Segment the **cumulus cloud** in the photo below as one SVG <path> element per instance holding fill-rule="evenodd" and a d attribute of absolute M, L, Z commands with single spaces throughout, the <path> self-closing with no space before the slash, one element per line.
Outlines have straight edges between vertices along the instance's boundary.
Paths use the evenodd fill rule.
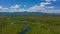
<path fill-rule="evenodd" d="M 60 13 L 60 10 L 55 10 L 54 8 L 56 7 L 52 6 L 47 6 L 49 7 L 45 6 L 52 3 L 47 2 L 49 3 L 41 2 L 41 4 L 40 5 L 36 5 L 29 8 L 28 10 L 31 12 L 38 12 L 49 13 Z"/>
<path fill-rule="evenodd" d="M 50 6 L 48 7 L 45 8 L 49 10 L 51 9 L 54 9 L 56 7 L 52 6 Z"/>
<path fill-rule="evenodd" d="M 0 9 L 3 9 L 2 5 L 1 7 L 0 5 Z"/>
<path fill-rule="evenodd" d="M 52 0 L 45 0 L 46 2 L 50 2 Z"/>
<path fill-rule="evenodd" d="M 41 2 L 41 4 L 47 5 L 52 3 L 46 2 Z"/>
<path fill-rule="evenodd" d="M 38 12 L 39 10 L 39 12 L 48 10 L 45 8 L 51 8 L 53 7 L 48 7 L 44 6 L 52 3 L 47 2 L 41 2 L 40 5 L 36 5 L 32 7 L 31 7 L 27 10 L 36 12 L 37 11 Z"/>
<path fill-rule="evenodd" d="M 51 1 L 55 2 L 57 0 L 44 0 L 47 2 L 51 2 Z"/>
<path fill-rule="evenodd" d="M 49 3 L 41 2 L 40 5 L 36 5 L 29 8 L 28 9 L 20 8 L 20 6 L 22 6 L 17 4 L 8 8 L 4 7 L 4 9 L 1 5 L 0 8 L 3 10 L 0 10 L 0 12 L 21 12 L 25 11 L 30 12 L 42 12 L 48 10 L 45 8 L 54 8 L 52 7 L 46 7 L 45 5 L 51 4 Z"/>
<path fill-rule="evenodd" d="M 0 10 L 2 7 L 3 6 L 0 6 Z"/>
<path fill-rule="evenodd" d="M 52 3 L 49 2 L 41 2 L 40 5 L 35 5 L 31 7 L 26 9 L 20 7 L 22 6 L 20 4 L 16 4 L 16 5 L 8 7 L 9 8 L 0 6 L 0 12 L 25 12 L 23 11 L 32 12 L 37 12 L 50 13 L 60 13 L 60 10 L 54 10 L 55 7 L 53 6 L 47 6 L 49 7 L 45 6 Z M 51 0 L 46 0 L 49 1 Z M 24 7 L 26 6 L 25 4 Z"/>
<path fill-rule="evenodd" d="M 9 8 L 0 6 L 0 12 L 17 12 L 20 8 L 21 5 L 17 4 L 16 5 L 8 7 Z"/>
<path fill-rule="evenodd" d="M 17 4 L 15 5 L 8 8 L 20 8 L 21 5 L 20 4 Z"/>
<path fill-rule="evenodd" d="M 36 5 L 28 9 L 28 10 L 32 12 L 33 11 L 34 12 L 38 11 L 36 12 L 43 10 L 45 10 L 45 5 L 40 4 L 42 5 L 37 6 L 39 5 Z"/>
<path fill-rule="evenodd" d="M 33 12 L 31 11 L 36 12 L 41 10 L 45 10 L 45 4 L 51 4 L 49 3 L 40 2 L 42 3 L 40 5 L 36 5 L 29 8 L 28 9 L 20 8 L 22 6 L 19 4 L 17 4 L 13 6 L 7 7 L 9 8 L 4 7 L 4 9 L 1 5 L 0 8 L 2 8 L 2 10 L 0 10 L 0 12 L 23 12 L 24 11 Z M 26 6 L 25 4 L 24 6 Z"/>

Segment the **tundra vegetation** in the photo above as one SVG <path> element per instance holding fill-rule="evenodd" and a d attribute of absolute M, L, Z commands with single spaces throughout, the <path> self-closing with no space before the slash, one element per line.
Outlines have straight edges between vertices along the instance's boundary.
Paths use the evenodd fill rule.
<path fill-rule="evenodd" d="M 13 16 L 9 15 L 10 16 L 0 16 L 0 34 L 19 34 L 26 29 L 26 26 L 23 24 L 26 24 L 30 25 L 30 30 L 24 34 L 60 34 L 60 16 L 53 16 L 49 15 L 51 16 L 45 15 L 46 16 L 41 15 L 31 16 L 33 15 L 27 16 L 29 15 L 16 16 L 18 15 Z"/>

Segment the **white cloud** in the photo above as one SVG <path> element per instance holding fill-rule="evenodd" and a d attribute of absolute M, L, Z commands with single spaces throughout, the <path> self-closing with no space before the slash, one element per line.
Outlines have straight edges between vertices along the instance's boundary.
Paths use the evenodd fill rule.
<path fill-rule="evenodd" d="M 38 12 L 49 13 L 60 13 L 60 10 L 55 10 L 54 8 L 56 7 L 52 6 L 48 6 L 48 7 L 44 5 L 52 4 L 50 3 L 46 3 L 46 4 L 42 2 L 40 5 L 36 5 L 32 7 L 31 6 L 28 10 L 31 12 Z"/>
<path fill-rule="evenodd" d="M 40 7 L 45 7 L 45 6 L 43 2 L 41 2 Z"/>
<path fill-rule="evenodd" d="M 3 7 L 1 6 L 0 6 L 1 9 Z"/>
<path fill-rule="evenodd" d="M 41 4 L 47 5 L 52 3 L 46 2 L 41 2 Z"/>
<path fill-rule="evenodd" d="M 46 11 L 46 6 L 45 5 L 51 4 L 47 2 L 41 2 L 41 4 L 40 5 L 36 5 L 31 7 L 27 9 L 24 9 L 23 7 L 23 9 L 19 7 L 22 6 L 17 4 L 8 8 L 5 8 L 0 7 L 1 8 L 3 9 L 1 10 L 0 11 L 0 12 L 4 12 L 2 11 L 6 12 L 21 12 L 25 11 L 32 12 L 37 12 Z M 51 8 L 53 7 L 49 7 L 47 8 Z"/>
<path fill-rule="evenodd" d="M 2 5 L 1 7 L 0 5 L 0 9 L 3 9 Z"/>
<path fill-rule="evenodd" d="M 37 6 L 39 5 L 36 5 L 28 9 L 30 12 L 34 12 L 38 11 L 36 12 L 43 10 L 45 10 L 45 5 L 41 4 L 42 5 Z"/>
<path fill-rule="evenodd" d="M 17 4 L 15 5 L 8 8 L 20 8 L 21 5 L 20 4 Z"/>
<path fill-rule="evenodd" d="M 28 10 L 31 12 L 34 11 L 32 12 L 41 11 L 39 12 L 43 11 L 46 11 L 46 8 L 53 8 L 51 7 L 46 7 L 45 5 L 51 4 L 52 3 L 45 2 L 41 2 L 40 5 L 36 5 L 32 7 L 31 6 Z"/>
<path fill-rule="evenodd" d="M 56 10 L 52 9 L 53 10 L 42 11 L 45 13 L 60 13 L 60 10 Z"/>
<path fill-rule="evenodd" d="M 52 0 L 45 0 L 46 2 L 50 2 Z"/>
<path fill-rule="evenodd" d="M 55 2 L 57 0 L 51 0 Z"/>
<path fill-rule="evenodd" d="M 8 8 L 8 12 L 18 12 L 19 10 L 21 5 L 19 4 L 17 4 Z"/>
<path fill-rule="evenodd" d="M 27 9 L 21 8 L 21 5 L 16 4 L 16 5 L 9 7 L 10 8 L 0 6 L 0 10 L 1 8 L 2 10 L 1 9 L 0 12 L 21 12 L 25 11 L 32 12 L 37 12 L 50 13 L 60 13 L 60 10 L 54 10 L 55 7 L 53 6 L 46 7 L 48 6 L 45 6 L 52 3 L 46 2 L 41 2 L 40 5 L 36 5 L 31 7 Z M 25 4 L 25 6 L 26 6 L 26 5 Z"/>
<path fill-rule="evenodd" d="M 48 7 L 45 8 L 49 10 L 51 9 L 54 9 L 56 7 L 52 6 L 50 6 Z"/>
<path fill-rule="evenodd" d="M 51 2 L 51 1 L 55 2 L 57 0 L 44 0 L 47 2 Z"/>
<path fill-rule="evenodd" d="M 16 5 L 9 7 L 10 8 L 0 6 L 0 12 L 17 12 L 20 8 L 21 5 L 16 4 Z"/>

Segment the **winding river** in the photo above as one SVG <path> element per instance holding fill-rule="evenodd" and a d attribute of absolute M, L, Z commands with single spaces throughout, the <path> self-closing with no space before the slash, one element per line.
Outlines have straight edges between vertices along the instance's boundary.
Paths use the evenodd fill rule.
<path fill-rule="evenodd" d="M 26 31 L 27 33 L 30 29 L 30 25 L 26 24 L 24 24 L 26 28 L 25 30 L 20 33 L 22 34 L 26 34 Z"/>

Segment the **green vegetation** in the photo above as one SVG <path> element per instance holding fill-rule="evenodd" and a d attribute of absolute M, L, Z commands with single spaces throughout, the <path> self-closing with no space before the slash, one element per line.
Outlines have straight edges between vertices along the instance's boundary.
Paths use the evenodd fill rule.
<path fill-rule="evenodd" d="M 60 34 L 60 16 L 43 16 L 40 15 L 36 16 L 0 16 L 0 34 L 17 34 L 22 32 L 23 30 L 24 32 L 25 26 L 24 24 L 29 24 L 30 25 L 30 29 L 27 33 L 26 31 L 26 34 Z M 24 22 L 25 21 L 27 22 Z M 12 23 L 14 24 L 11 24 Z"/>

